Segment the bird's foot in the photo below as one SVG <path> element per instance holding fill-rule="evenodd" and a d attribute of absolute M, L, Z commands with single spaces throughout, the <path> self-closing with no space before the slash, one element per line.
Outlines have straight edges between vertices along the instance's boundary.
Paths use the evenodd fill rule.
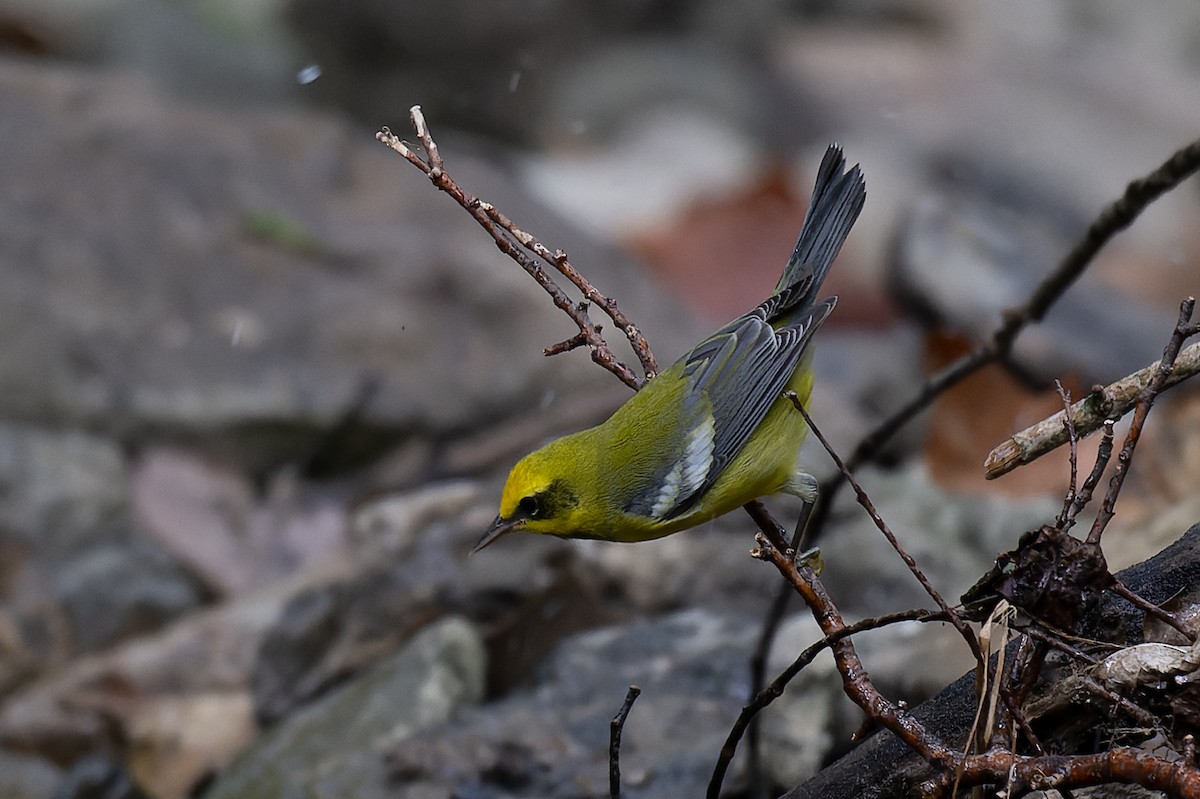
<path fill-rule="evenodd" d="M 819 548 L 814 547 L 797 553 L 794 559 L 797 565 L 808 568 L 813 571 L 816 575 L 820 575 L 824 567 L 824 562 Z"/>

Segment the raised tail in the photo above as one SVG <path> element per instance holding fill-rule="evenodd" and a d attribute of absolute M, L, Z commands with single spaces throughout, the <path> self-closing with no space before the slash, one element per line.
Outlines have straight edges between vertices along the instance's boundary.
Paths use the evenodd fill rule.
<path fill-rule="evenodd" d="M 865 184 L 859 165 L 845 172 L 845 157 L 839 145 L 829 146 L 822 160 L 796 246 L 775 289 L 775 294 L 780 295 L 779 310 L 813 305 L 819 288 L 864 205 L 866 194 Z"/>

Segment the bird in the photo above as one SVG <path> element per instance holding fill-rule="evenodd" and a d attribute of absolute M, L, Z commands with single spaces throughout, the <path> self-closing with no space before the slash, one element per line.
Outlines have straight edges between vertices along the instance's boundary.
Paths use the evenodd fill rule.
<path fill-rule="evenodd" d="M 600 425 L 555 439 L 520 459 L 511 469 L 502 492 L 497 517 L 471 551 L 475 552 L 516 531 L 567 538 L 630 542 L 652 540 L 699 525 L 758 498 L 778 493 L 793 495 L 810 507 L 817 497 L 817 481 L 801 467 L 797 456 L 808 426 L 791 402 L 788 391 L 807 403 L 813 384 L 811 340 L 815 331 L 834 309 L 837 296 L 815 301 L 821 285 L 866 201 L 865 181 L 859 164 L 847 170 L 843 149 L 834 143 L 824 153 L 796 245 L 772 294 L 758 306 L 720 328 L 650 380 Z"/>

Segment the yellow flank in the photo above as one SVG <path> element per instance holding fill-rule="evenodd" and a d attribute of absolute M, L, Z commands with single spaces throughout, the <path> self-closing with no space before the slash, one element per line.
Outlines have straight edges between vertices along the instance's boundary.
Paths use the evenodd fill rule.
<path fill-rule="evenodd" d="M 841 149 L 831 145 L 822 161 L 799 239 L 774 293 L 763 303 L 710 335 L 641 389 L 602 424 L 555 440 L 519 460 L 508 476 L 495 522 L 475 547 L 475 552 L 512 531 L 627 542 L 651 540 L 701 524 L 762 496 L 783 492 L 813 502 L 816 482 L 799 467 L 797 456 L 808 427 L 784 393 L 791 390 L 806 403 L 813 387 L 811 337 L 833 309 L 837 298 L 815 301 L 818 289 L 865 201 L 865 188 L 858 166 L 847 171 Z"/>

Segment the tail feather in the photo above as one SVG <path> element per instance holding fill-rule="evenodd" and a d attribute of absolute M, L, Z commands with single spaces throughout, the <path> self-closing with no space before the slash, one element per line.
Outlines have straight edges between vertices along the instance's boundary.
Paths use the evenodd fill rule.
<path fill-rule="evenodd" d="M 865 184 L 859 165 L 845 172 L 845 157 L 839 145 L 829 145 L 819 168 L 813 191 L 797 243 L 776 287 L 776 294 L 784 294 L 780 309 L 812 305 L 819 288 L 864 205 L 866 194 Z"/>

